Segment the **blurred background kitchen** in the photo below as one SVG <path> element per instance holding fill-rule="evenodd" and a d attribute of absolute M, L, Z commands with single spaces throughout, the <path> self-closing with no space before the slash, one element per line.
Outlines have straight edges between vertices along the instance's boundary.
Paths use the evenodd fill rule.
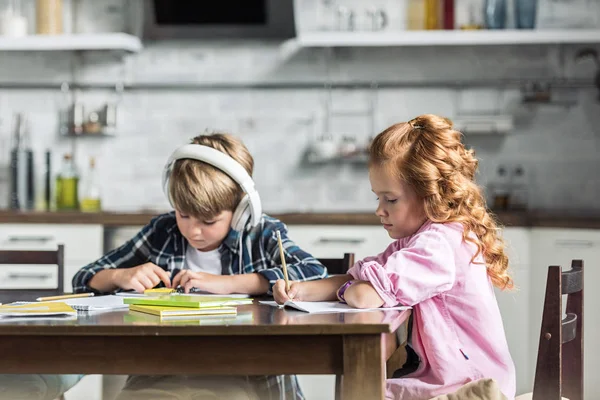
<path fill-rule="evenodd" d="M 358 258 L 381 251 L 390 240 L 373 215 L 376 205 L 367 176 L 365 149 L 372 137 L 394 122 L 406 121 L 422 113 L 436 113 L 452 118 L 480 159 L 479 183 L 485 187 L 490 207 L 500 214 L 519 291 L 498 297 L 518 376 L 518 394 L 532 388 L 547 265 L 562 263 L 566 268 L 573 257 L 600 264 L 600 176 L 600 0 L 226 0 L 212 1 L 140 0 L 0 0 L 0 243 L 4 247 L 21 241 L 41 247 L 58 242 L 65 244 L 65 290 L 71 290 L 70 278 L 76 270 L 127 239 L 154 214 L 170 209 L 160 187 L 161 169 L 172 150 L 202 132 L 223 131 L 241 136 L 256 159 L 254 176 L 266 212 L 280 217 L 289 225 L 291 237 L 318 257 L 339 257 L 345 251 L 355 251 Z M 600 326 L 600 317 L 586 314 L 586 376 L 592 377 L 600 365 Z M 322 384 L 306 384 L 308 399 L 328 398 L 333 383 L 329 376 Z M 600 384 L 586 380 L 586 398 L 600 398 Z M 588 268 L 585 280 L 600 279 L 597 269 Z M 598 304 L 598 296 L 588 291 L 585 304 Z M 91 399 L 99 393 L 82 388 L 81 398 Z M 46 284 L 27 280 L 10 287 Z"/>

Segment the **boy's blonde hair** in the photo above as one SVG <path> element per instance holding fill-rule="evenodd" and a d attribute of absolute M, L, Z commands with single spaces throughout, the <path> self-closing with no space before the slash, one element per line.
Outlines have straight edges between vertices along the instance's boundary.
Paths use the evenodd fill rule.
<path fill-rule="evenodd" d="M 453 129 L 451 120 L 434 115 L 429 114 L 419 116 L 408 122 L 395 124 L 380 133 L 373 141 L 369 150 L 369 165 L 384 168 L 387 172 L 410 185 L 423 200 L 426 216 L 435 223 L 458 222 L 465 227 L 463 235 L 464 240 L 472 242 L 476 245 L 478 250 L 473 259 L 481 253 L 486 263 L 487 271 L 494 285 L 503 289 L 512 287 L 513 283 L 508 271 L 508 258 L 504 250 L 504 243 L 498 235 L 498 224 L 486 209 L 485 199 L 480 188 L 474 181 L 478 163 L 473 150 L 467 150 L 461 141 L 462 134 Z M 476 240 L 468 236 L 471 232 L 475 235 Z"/>
<path fill-rule="evenodd" d="M 210 220 L 224 211 L 234 211 L 245 193 L 241 187 L 227 173 L 212 165 L 195 159 L 180 159 L 175 162 L 169 180 L 169 191 L 174 208 L 183 214 L 190 215 L 203 220 Z M 252 176 L 254 163 L 253 158 L 242 141 L 227 133 L 215 133 L 206 135 L 201 135 L 192 139 L 191 143 L 210 147 L 225 153 L 243 166 L 250 176 Z"/>

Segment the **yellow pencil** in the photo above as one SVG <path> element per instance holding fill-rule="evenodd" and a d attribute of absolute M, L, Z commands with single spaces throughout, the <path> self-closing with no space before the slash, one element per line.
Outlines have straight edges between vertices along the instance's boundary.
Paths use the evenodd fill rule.
<path fill-rule="evenodd" d="M 79 294 L 71 294 L 55 296 L 41 297 L 37 298 L 36 301 L 46 301 L 59 300 L 75 298 L 88 297 L 94 296 L 94 293 L 83 293 Z"/>
<path fill-rule="evenodd" d="M 286 285 L 286 292 L 289 292 L 290 288 L 290 285 L 287 270 L 284 251 L 281 239 L 280 231 L 278 229 L 276 232 L 280 253 L 280 255 L 283 272 Z"/>

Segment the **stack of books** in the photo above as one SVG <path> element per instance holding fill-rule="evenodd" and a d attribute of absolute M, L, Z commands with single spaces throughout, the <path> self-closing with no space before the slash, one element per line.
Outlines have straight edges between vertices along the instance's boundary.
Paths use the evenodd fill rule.
<path fill-rule="evenodd" d="M 192 319 L 193 317 L 206 316 L 231 316 L 235 317 L 237 314 L 237 306 L 252 303 L 252 298 L 222 297 L 206 297 L 195 295 L 191 296 L 179 295 L 168 295 L 166 296 L 132 297 L 123 299 L 124 303 L 129 305 L 130 312 L 136 312 L 153 315 L 163 320 Z"/>

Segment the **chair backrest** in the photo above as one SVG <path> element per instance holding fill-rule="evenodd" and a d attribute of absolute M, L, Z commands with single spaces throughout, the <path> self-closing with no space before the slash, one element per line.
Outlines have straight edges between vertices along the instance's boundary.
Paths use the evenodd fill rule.
<path fill-rule="evenodd" d="M 353 266 L 355 258 L 355 253 L 344 253 L 343 258 L 319 258 L 318 261 L 322 263 L 327 269 L 329 275 L 339 275 L 346 274 L 349 269 Z"/>
<path fill-rule="evenodd" d="M 49 290 L 62 294 L 64 290 L 64 245 L 59 244 L 56 250 L 0 250 L 0 264 L 34 264 L 57 265 L 58 269 L 57 284 L 55 288 Z M 24 290 L 33 291 L 29 289 L 2 289 L 2 291 L 11 291 L 15 292 Z M 49 289 L 40 289 L 38 290 L 47 292 Z"/>
<path fill-rule="evenodd" d="M 533 400 L 560 400 L 562 395 L 570 400 L 583 400 L 583 260 L 572 260 L 571 270 L 563 272 L 560 266 L 549 266 L 540 336 L 533 394 Z M 566 318 L 562 318 L 562 295 L 567 295 Z"/>

